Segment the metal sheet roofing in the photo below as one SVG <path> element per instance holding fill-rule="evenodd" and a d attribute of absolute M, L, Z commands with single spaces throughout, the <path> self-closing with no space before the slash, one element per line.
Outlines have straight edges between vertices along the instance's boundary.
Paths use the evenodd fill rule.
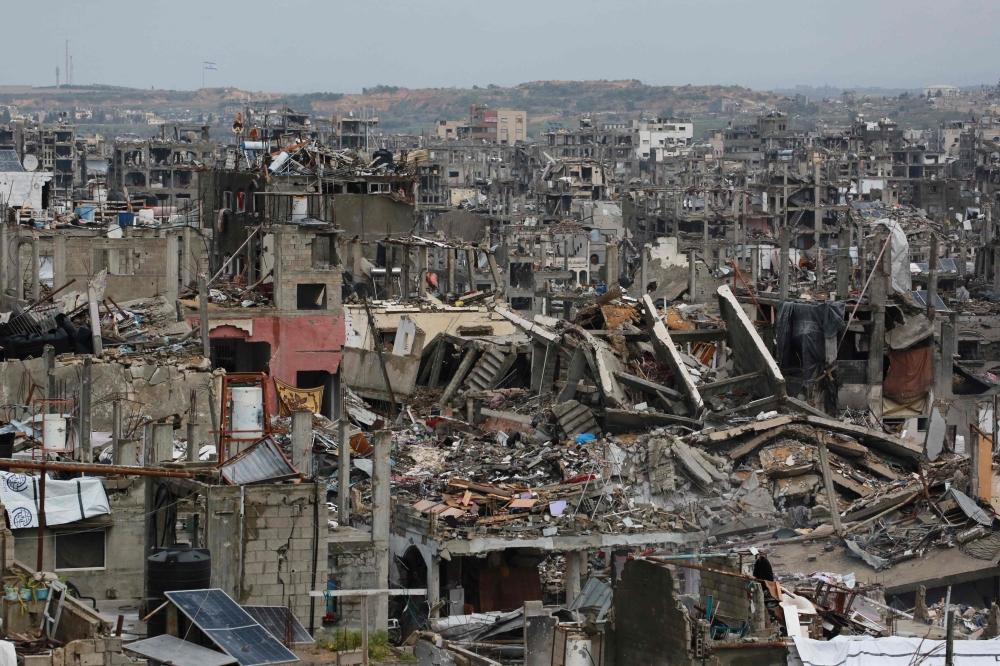
<path fill-rule="evenodd" d="M 18 156 L 14 150 L 4 149 L 6 150 L 0 150 L 0 172 L 23 172 L 24 169 Z"/>
<path fill-rule="evenodd" d="M 290 463 L 271 436 L 262 439 L 252 446 L 218 466 L 222 476 L 227 482 L 233 485 L 242 485 L 278 481 L 298 476 L 299 472 Z"/>

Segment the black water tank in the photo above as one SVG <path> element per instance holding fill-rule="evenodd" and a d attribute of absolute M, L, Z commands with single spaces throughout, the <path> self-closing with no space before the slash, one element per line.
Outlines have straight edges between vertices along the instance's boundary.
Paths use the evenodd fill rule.
<path fill-rule="evenodd" d="M 373 154 L 373 158 L 372 168 L 376 168 L 382 165 L 387 165 L 391 170 L 394 166 L 393 155 L 391 151 L 384 149 L 378 149 Z"/>
<path fill-rule="evenodd" d="M 148 571 L 146 589 L 148 613 L 157 608 L 166 601 L 165 592 L 182 590 L 211 589 L 211 556 L 208 549 L 196 548 L 183 544 L 177 544 L 160 549 L 148 558 Z M 164 634 L 166 630 L 166 613 L 162 611 L 152 616 L 147 623 L 147 638 Z"/>

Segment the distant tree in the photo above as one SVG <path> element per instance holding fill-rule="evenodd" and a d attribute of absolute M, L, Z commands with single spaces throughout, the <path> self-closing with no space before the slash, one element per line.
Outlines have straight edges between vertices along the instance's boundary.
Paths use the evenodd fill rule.
<path fill-rule="evenodd" d="M 942 90 L 939 89 L 936 91 L 934 96 L 938 98 L 943 97 L 943 93 Z"/>

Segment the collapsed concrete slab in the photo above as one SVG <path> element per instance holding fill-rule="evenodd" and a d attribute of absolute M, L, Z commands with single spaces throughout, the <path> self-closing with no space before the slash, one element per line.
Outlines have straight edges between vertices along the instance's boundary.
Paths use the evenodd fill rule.
<path fill-rule="evenodd" d="M 728 285 L 722 285 L 717 291 L 721 316 L 725 322 L 729 335 L 729 343 L 733 351 L 732 359 L 738 371 L 742 374 L 748 374 L 762 370 L 764 373 L 758 386 L 764 395 L 786 397 L 784 377 L 770 353 Z"/>

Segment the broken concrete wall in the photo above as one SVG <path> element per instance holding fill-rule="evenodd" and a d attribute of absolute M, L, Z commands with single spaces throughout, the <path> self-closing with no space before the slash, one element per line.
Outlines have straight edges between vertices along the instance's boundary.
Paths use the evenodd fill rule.
<path fill-rule="evenodd" d="M 350 347 L 345 347 L 342 361 L 345 380 L 350 388 L 364 398 L 383 400 L 389 400 L 388 390 L 382 372 L 378 352 Z M 411 396 L 416 384 L 421 359 L 419 354 L 407 356 L 397 356 L 385 351 L 382 356 L 393 393 L 397 396 Z"/>
<path fill-rule="evenodd" d="M 785 396 L 785 381 L 781 372 L 757 331 L 727 284 L 717 289 L 721 317 L 726 322 L 726 328 L 729 333 L 729 343 L 733 350 L 732 358 L 740 375 L 764 370 L 761 389 L 766 392 L 766 396 Z"/>
<path fill-rule="evenodd" d="M 43 570 L 54 572 L 76 585 L 82 595 L 100 600 L 115 599 L 129 600 L 141 597 L 143 593 L 143 555 L 141 545 L 144 539 L 144 477 L 107 479 L 109 505 L 112 513 L 61 526 L 57 530 L 46 529 L 43 545 Z M 76 532 L 103 532 L 105 536 L 105 564 L 104 568 L 70 571 L 56 569 L 56 534 L 69 534 Z M 18 561 L 37 563 L 38 529 L 14 530 L 15 552 Z M 121 492 L 113 492 L 114 485 L 124 486 Z"/>
<path fill-rule="evenodd" d="M 210 434 L 212 410 L 218 413 L 218 404 L 212 402 L 208 388 L 212 383 L 214 396 L 219 396 L 219 374 L 207 371 L 207 361 L 199 358 L 172 361 L 125 357 L 120 360 L 92 359 L 92 430 L 111 432 L 112 401 L 116 396 L 123 400 L 123 419 L 126 425 L 180 415 L 185 421 L 189 410 L 191 389 L 196 391 L 200 441 L 208 442 L 214 439 Z M 33 384 L 35 389 L 33 398 L 43 397 L 45 382 L 44 362 L 41 358 L 0 363 L 0 400 L 5 404 L 25 404 Z M 84 359 L 80 356 L 63 355 L 57 358 L 55 373 L 57 383 L 64 381 L 71 396 L 79 391 Z"/>
<path fill-rule="evenodd" d="M 327 577 L 326 549 L 328 528 L 325 518 L 325 483 L 320 485 L 308 484 L 266 484 L 243 487 L 245 500 L 244 511 L 245 529 L 243 533 L 244 563 L 239 581 L 240 593 L 236 598 L 241 604 L 288 606 L 290 599 L 294 614 L 307 625 L 313 603 L 322 612 L 323 600 L 309 598 L 314 576 L 317 587 L 324 588 Z"/>
<path fill-rule="evenodd" d="M 377 574 L 375 547 L 367 532 L 347 532 L 352 538 L 344 538 L 340 532 L 330 532 L 328 555 L 328 580 L 336 584 L 337 589 L 373 589 L 379 587 Z M 336 612 L 340 619 L 338 627 L 361 628 L 361 600 L 343 597 L 336 599 Z M 325 587 L 325 582 L 320 587 Z"/>
<path fill-rule="evenodd" d="M 613 605 L 616 628 L 616 663 L 672 666 L 689 663 L 688 645 L 690 641 L 691 629 L 687 612 L 678 601 L 674 575 L 668 567 L 643 560 L 630 560 L 625 563 L 620 582 L 615 590 Z"/>
<path fill-rule="evenodd" d="M 343 313 L 341 291 L 343 267 L 338 263 L 332 263 L 330 249 L 334 243 L 333 236 L 323 227 L 319 227 L 320 231 L 291 225 L 270 228 L 275 236 L 274 293 L 274 306 L 280 312 L 293 312 L 297 314 L 338 315 Z"/>
<path fill-rule="evenodd" d="M 720 616 L 741 621 L 747 620 L 751 617 L 747 592 L 748 580 L 728 575 L 718 571 L 700 571 L 700 596 L 701 604 L 707 608 L 708 597 L 712 597 L 713 614 L 717 611 Z M 715 569 L 737 573 L 739 568 L 739 559 L 735 556 L 729 556 L 725 560 L 717 559 L 710 560 L 710 566 Z"/>

